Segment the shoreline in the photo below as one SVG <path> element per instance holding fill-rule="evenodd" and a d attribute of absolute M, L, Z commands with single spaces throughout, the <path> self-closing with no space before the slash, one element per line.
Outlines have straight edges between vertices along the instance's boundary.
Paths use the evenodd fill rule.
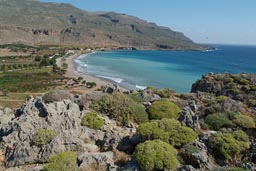
<path fill-rule="evenodd" d="M 69 56 L 65 58 L 67 60 L 63 63 L 67 63 L 68 66 L 66 70 L 68 71 L 64 74 L 65 77 L 70 78 L 76 78 L 80 77 L 84 78 L 87 82 L 94 82 L 98 85 L 95 88 L 97 89 L 103 87 L 103 86 L 114 85 L 118 85 L 120 90 L 123 91 L 130 91 L 129 89 L 121 86 L 117 83 L 111 80 L 106 79 L 93 76 L 87 73 L 80 72 L 78 69 L 78 65 L 75 61 L 77 58 L 84 54 L 76 54 Z M 61 62 L 62 57 L 57 59 L 57 65 L 62 68 L 62 60 Z M 87 55 L 88 55 L 95 52 L 90 52 L 92 53 L 84 53 Z"/>

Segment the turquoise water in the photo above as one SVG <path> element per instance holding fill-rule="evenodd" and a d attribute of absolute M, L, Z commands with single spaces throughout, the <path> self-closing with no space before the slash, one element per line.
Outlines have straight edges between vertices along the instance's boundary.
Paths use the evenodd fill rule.
<path fill-rule="evenodd" d="M 139 89 L 148 86 L 154 86 L 159 88 L 163 88 L 167 87 L 183 93 L 191 90 L 192 83 L 201 78 L 202 75 L 210 72 L 219 73 L 227 72 L 232 73 L 248 72 L 249 73 L 256 73 L 256 46 L 231 46 L 215 45 L 216 50 L 210 51 L 114 51 L 98 52 L 87 55 L 80 56 L 76 61 L 79 65 L 78 70 L 94 76 L 112 80 L 129 89 Z"/>

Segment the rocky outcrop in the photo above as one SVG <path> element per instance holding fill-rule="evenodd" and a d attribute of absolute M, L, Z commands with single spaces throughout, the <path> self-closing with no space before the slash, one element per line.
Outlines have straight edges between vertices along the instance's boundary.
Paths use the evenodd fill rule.
<path fill-rule="evenodd" d="M 45 35 L 50 36 L 59 34 L 59 32 L 55 30 L 51 29 L 32 29 L 32 31 L 34 35 L 39 35 L 37 36 L 41 35 Z"/>
<path fill-rule="evenodd" d="M 105 117 L 105 124 L 101 130 L 96 130 L 81 126 L 81 119 L 84 113 L 80 111 L 79 106 L 75 103 L 69 100 L 64 100 L 59 102 L 55 102 L 47 104 L 44 103 L 41 98 L 36 98 L 30 97 L 20 109 L 16 112 L 16 118 L 4 125 L 1 124 L 0 136 L 2 137 L 1 150 L 4 154 L 5 158 L 4 161 L 6 166 L 17 166 L 26 164 L 41 163 L 46 161 L 52 155 L 65 151 L 78 151 L 79 154 L 87 153 L 91 153 L 90 162 L 94 156 L 98 156 L 99 162 L 104 154 L 99 153 L 99 151 L 106 151 L 111 150 L 117 147 L 118 143 L 123 137 L 128 136 L 134 132 L 130 128 L 124 129 L 117 126 L 115 122 Z M 49 129 L 56 131 L 56 135 L 48 144 L 36 146 L 34 142 L 34 137 L 37 131 L 42 128 Z M 83 162 L 85 166 L 85 161 L 83 161 Z M 111 158 L 111 156 L 107 155 Z"/>
<path fill-rule="evenodd" d="M 8 108 L 4 108 L 3 110 L 0 110 L 0 124 L 2 125 L 6 125 L 15 117 L 14 112 L 13 110 Z"/>
<path fill-rule="evenodd" d="M 146 90 L 142 90 L 140 93 L 141 96 L 144 101 L 149 102 L 153 102 L 159 100 L 161 100 L 161 97 L 153 92 L 153 91 L 149 89 L 144 89 Z"/>
<path fill-rule="evenodd" d="M 78 157 L 79 169 L 81 171 L 113 171 L 117 170 L 117 166 L 114 163 L 114 159 L 113 161 L 114 155 L 113 157 L 113 152 L 106 152 L 102 153 L 84 153 Z"/>
<path fill-rule="evenodd" d="M 189 154 L 187 154 L 189 153 L 181 154 L 185 160 L 186 164 L 188 164 L 194 167 L 191 167 L 187 167 L 190 168 L 193 170 L 192 168 L 195 168 L 199 170 L 212 170 L 213 166 L 214 168 L 214 163 L 213 163 L 208 155 L 208 153 L 206 145 L 204 143 L 197 141 L 195 141 L 191 144 L 197 148 L 197 151 Z"/>
<path fill-rule="evenodd" d="M 218 74 L 208 73 L 210 74 L 203 75 L 201 79 L 195 82 L 192 86 L 191 92 L 196 92 L 194 93 L 201 92 L 206 92 L 214 94 L 217 96 L 224 95 L 239 101 L 245 101 L 247 96 L 253 95 L 253 94 L 256 89 L 254 86 L 256 83 L 256 75 L 254 74 L 240 73 L 242 74 L 231 74 L 227 73 L 223 74 Z"/>
<path fill-rule="evenodd" d="M 109 93 L 109 94 L 121 92 L 120 87 L 116 84 L 109 84 L 104 87 L 103 88 L 103 92 L 105 93 Z"/>
<path fill-rule="evenodd" d="M 193 166 L 189 165 L 184 165 L 179 168 L 178 167 L 178 171 L 197 171 Z"/>
<path fill-rule="evenodd" d="M 200 127 L 199 118 L 188 105 L 187 107 L 183 108 L 182 112 L 180 113 L 180 117 L 178 119 L 181 123 L 183 126 L 187 126 L 192 128 L 195 129 L 199 129 Z"/>

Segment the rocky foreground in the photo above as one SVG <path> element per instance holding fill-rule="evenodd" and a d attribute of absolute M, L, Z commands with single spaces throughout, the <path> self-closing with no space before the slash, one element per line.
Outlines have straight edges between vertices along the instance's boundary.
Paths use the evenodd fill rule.
<path fill-rule="evenodd" d="M 192 93 L 184 94 L 178 94 L 169 89 L 158 90 L 151 87 L 143 91 L 121 92 L 115 87 L 106 87 L 101 91 L 90 92 L 83 95 L 73 95 L 61 90 L 54 90 L 41 97 L 29 97 L 24 104 L 16 111 L 5 109 L 0 111 L 0 125 L 1 149 L 0 154 L 1 170 L 39 171 L 72 170 L 88 171 L 105 170 L 176 170 L 185 171 L 208 170 L 228 170 L 233 171 L 256 170 L 255 122 L 256 92 L 256 76 L 248 74 L 233 75 L 229 74 L 206 74 L 192 86 Z"/>

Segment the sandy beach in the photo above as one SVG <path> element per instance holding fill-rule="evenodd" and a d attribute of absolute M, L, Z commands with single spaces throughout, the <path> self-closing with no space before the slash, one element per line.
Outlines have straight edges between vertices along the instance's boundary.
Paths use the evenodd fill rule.
<path fill-rule="evenodd" d="M 75 78 L 82 77 L 88 82 L 95 82 L 97 84 L 96 89 L 101 87 L 104 86 L 111 84 L 118 84 L 109 80 L 99 78 L 91 76 L 91 75 L 84 73 L 79 72 L 77 69 L 77 64 L 75 63 L 75 59 L 79 57 L 81 55 L 75 54 L 68 57 L 66 57 L 66 59 L 65 63 L 69 64 L 68 65 L 66 74 L 63 76 L 70 78 Z M 60 68 L 62 66 L 62 62 L 61 59 L 63 58 L 58 58 L 57 60 L 57 64 Z M 119 88 L 123 91 L 127 91 L 127 89 L 122 87 Z"/>

